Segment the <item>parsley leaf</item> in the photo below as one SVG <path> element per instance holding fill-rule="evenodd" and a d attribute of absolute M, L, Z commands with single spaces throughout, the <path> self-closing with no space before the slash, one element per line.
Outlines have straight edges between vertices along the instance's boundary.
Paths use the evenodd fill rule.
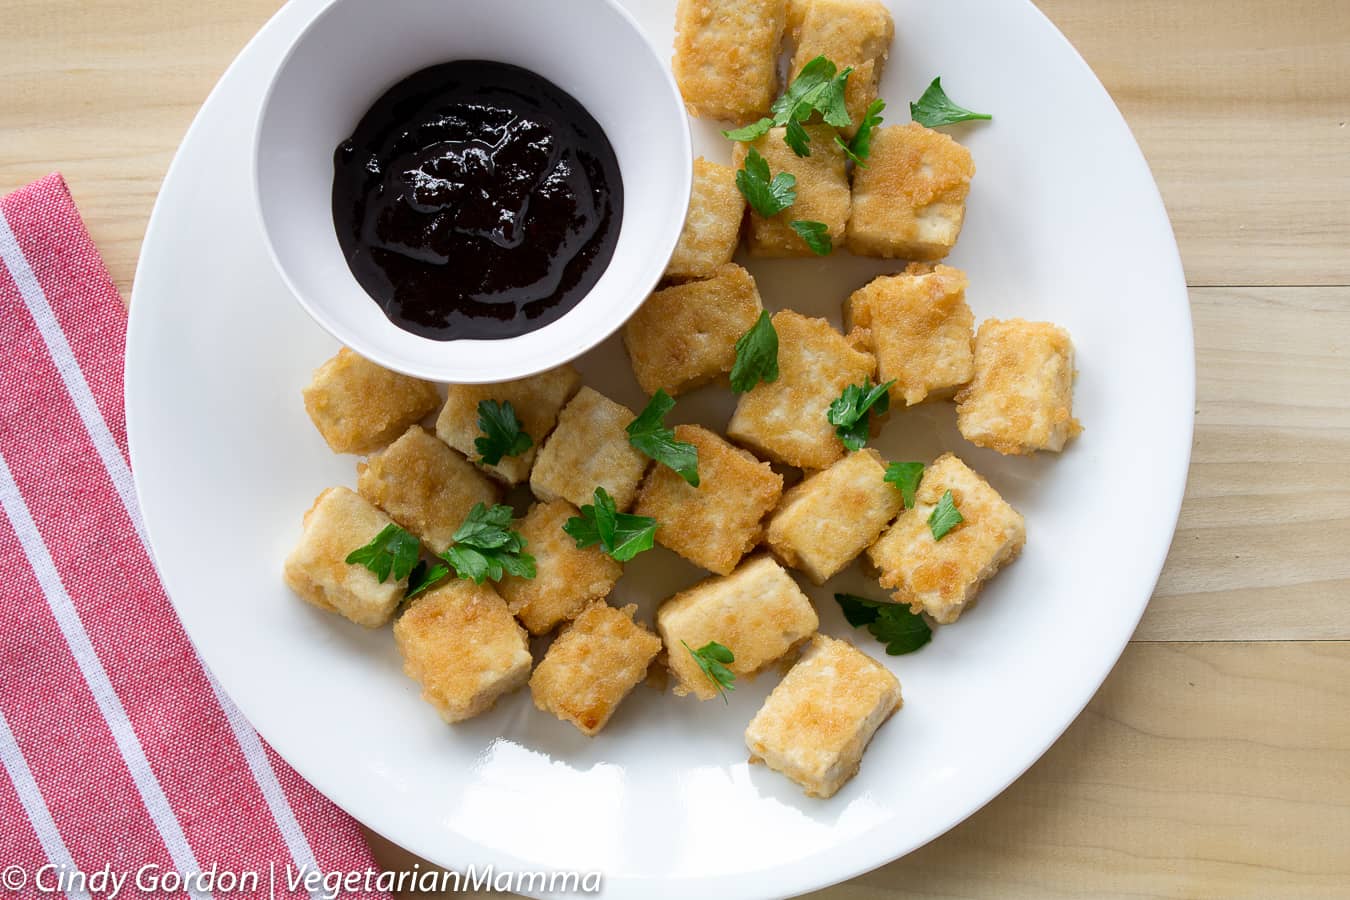
<path fill-rule="evenodd" d="M 729 377 L 732 389 L 735 393 L 744 393 L 750 390 L 759 382 L 772 383 L 779 377 L 778 358 L 779 340 L 768 311 L 762 311 L 756 322 L 735 344 L 736 359 Z"/>
<path fill-rule="evenodd" d="M 832 239 L 829 232 L 829 228 L 825 223 L 807 220 L 795 220 L 790 223 L 790 227 L 796 232 L 816 255 L 823 256 L 829 255 L 833 251 Z"/>
<path fill-rule="evenodd" d="M 976 113 L 957 105 L 950 100 L 941 86 L 940 77 L 934 79 L 917 102 L 911 102 L 910 109 L 913 120 L 927 127 L 935 127 L 973 120 L 991 120 L 992 115 Z"/>
<path fill-rule="evenodd" d="M 951 492 L 947 489 L 931 513 L 927 521 L 935 540 L 940 540 L 953 529 L 964 521 L 963 517 L 957 508 Z"/>
<path fill-rule="evenodd" d="M 835 593 L 835 597 L 850 625 L 856 628 L 866 626 L 872 635 L 886 645 L 887 655 L 902 655 L 916 651 L 931 640 L 931 628 L 922 616 L 914 613 L 906 606 L 901 604 L 877 602 L 851 594 Z"/>
<path fill-rule="evenodd" d="M 691 486 L 699 487 L 697 448 L 693 444 L 676 440 L 674 430 L 664 427 L 663 420 L 676 403 L 664 390 L 660 388 L 639 416 L 626 427 L 630 444 L 648 457 L 674 470 Z"/>
<path fill-rule="evenodd" d="M 692 649 L 683 639 L 682 644 L 695 660 L 701 670 L 712 682 L 726 704 L 727 700 L 727 692 L 735 690 L 734 683 L 737 676 L 726 666 L 734 662 L 734 654 L 730 649 L 712 640 L 697 650 Z"/>
<path fill-rule="evenodd" d="M 391 575 L 397 581 L 408 577 L 418 561 L 420 550 L 420 542 L 416 537 L 396 524 L 391 523 L 383 528 L 376 537 L 364 546 L 352 551 L 345 559 L 346 564 L 362 565 L 374 574 L 380 583 L 384 583 Z"/>
<path fill-rule="evenodd" d="M 446 565 L 438 563 L 430 568 L 425 561 L 419 561 L 410 574 L 408 586 L 404 598 L 405 602 L 423 594 L 448 575 L 450 570 Z"/>
<path fill-rule="evenodd" d="M 886 108 L 886 103 L 880 99 L 876 99 L 868 107 L 860 124 L 851 141 L 846 144 L 840 136 L 836 136 L 835 140 L 856 165 L 866 168 L 865 160 L 869 157 L 873 130 L 884 120 L 880 114 Z"/>
<path fill-rule="evenodd" d="M 725 130 L 721 133 L 728 139 L 737 142 L 751 142 L 766 134 L 774 124 L 774 119 L 766 117 L 739 129 Z"/>
<path fill-rule="evenodd" d="M 497 465 L 504 456 L 518 456 L 533 446 L 533 439 L 524 431 L 511 402 L 500 403 L 489 399 L 478 402 L 478 424 L 485 436 L 476 438 L 474 443 L 482 463 L 489 465 Z"/>
<path fill-rule="evenodd" d="M 513 511 L 510 506 L 495 505 L 490 509 L 478 502 L 452 537 L 454 544 L 441 555 L 460 578 L 470 579 L 479 584 L 485 580 L 500 581 L 506 574 L 533 579 L 536 574 L 535 558 L 523 551 L 527 543 L 519 533 L 511 529 Z"/>
<path fill-rule="evenodd" d="M 570 517 L 562 529 L 574 539 L 578 548 L 584 548 L 598 544 L 608 554 L 617 561 L 628 562 L 639 553 L 652 548 L 658 523 L 654 518 L 617 512 L 615 503 L 603 487 L 595 487 L 594 503 L 581 506 L 579 517 Z"/>
<path fill-rule="evenodd" d="M 847 127 L 852 124 L 845 102 L 845 90 L 852 67 L 839 72 L 835 64 L 822 55 L 807 63 L 788 87 L 787 91 L 775 101 L 771 108 L 773 125 L 786 126 L 785 143 L 800 157 L 810 156 L 809 135 L 801 125 L 819 111 L 824 122 L 837 128 Z"/>
<path fill-rule="evenodd" d="M 770 218 L 793 204 L 796 199 L 796 177 L 790 173 L 781 172 L 771 178 L 768 163 L 756 149 L 749 148 L 743 168 L 737 171 L 735 179 L 738 189 L 757 213 L 766 218 Z"/>
<path fill-rule="evenodd" d="M 883 481 L 893 484 L 901 492 L 904 506 L 911 509 L 915 506 L 916 498 L 916 492 L 921 482 L 925 466 L 920 462 L 893 462 L 888 465 Z"/>
<path fill-rule="evenodd" d="M 889 389 L 895 382 L 890 380 L 884 384 L 873 386 L 868 378 L 862 385 L 849 385 L 843 391 L 840 397 L 832 402 L 827 412 L 827 420 L 836 427 L 836 433 L 847 449 L 854 451 L 860 450 L 866 443 L 870 435 L 870 414 L 874 409 L 878 414 L 885 413 L 889 408 Z"/>

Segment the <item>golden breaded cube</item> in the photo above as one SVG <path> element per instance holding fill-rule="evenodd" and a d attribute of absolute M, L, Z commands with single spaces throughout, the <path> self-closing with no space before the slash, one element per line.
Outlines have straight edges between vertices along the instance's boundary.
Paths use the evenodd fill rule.
<path fill-rule="evenodd" d="M 358 489 L 365 498 L 385 511 L 400 525 L 418 537 L 435 554 L 443 553 L 452 543 L 452 537 L 477 502 L 490 507 L 499 499 L 495 485 L 460 454 L 416 424 L 399 439 L 358 466 Z"/>
<path fill-rule="evenodd" d="M 531 634 L 539 635 L 547 633 L 560 623 L 576 616 L 587 603 L 607 597 L 622 574 L 622 566 L 597 546 L 577 549 L 575 540 L 562 529 L 567 520 L 580 515 L 578 508 L 567 501 L 560 499 L 533 505 L 515 528 L 527 542 L 526 549 L 536 560 L 536 576 L 531 579 L 508 575 L 499 582 L 498 590 L 507 602 L 509 607 Z"/>
<path fill-rule="evenodd" d="M 971 379 L 973 372 L 974 317 L 964 297 L 968 280 L 964 272 L 954 268 L 912 263 L 903 274 L 879 277 L 853 293 L 845 304 L 845 321 L 848 326 L 866 330 L 878 367 L 878 381 L 896 381 L 891 391 L 892 398 L 903 398 L 908 407 L 928 399 L 947 399 Z"/>
<path fill-rule="evenodd" d="M 870 353 L 858 349 L 824 319 L 809 318 L 785 309 L 772 317 L 779 339 L 779 378 L 772 383 L 760 383 L 741 396 L 727 430 L 728 436 L 775 461 L 814 470 L 826 468 L 844 455 L 844 447 L 827 418 L 828 408 L 849 384 L 860 384 L 875 375 L 876 361 Z"/>
<path fill-rule="evenodd" d="M 714 641 L 732 650 L 735 661 L 727 666 L 737 677 L 752 675 L 783 656 L 815 632 L 819 623 L 813 605 L 785 569 L 768 555 L 748 559 L 732 575 L 709 578 L 667 599 L 657 610 L 656 623 L 667 652 L 669 669 L 677 677 L 675 692 L 682 696 L 691 693 L 702 701 L 718 696 L 717 686 L 703 672 L 691 653 Z"/>
<path fill-rule="evenodd" d="M 638 515 L 654 517 L 659 523 L 655 541 L 695 564 L 721 575 L 731 574 L 743 556 L 755 547 L 762 534 L 761 520 L 776 506 L 782 491 L 783 477 L 745 450 L 735 447 L 707 428 L 681 424 L 674 429 L 677 440 L 693 444 L 698 450 L 699 487 L 690 486 L 678 473 L 663 465 L 653 465 L 642 486 L 635 510 Z"/>
<path fill-rule="evenodd" d="M 543 500 L 566 499 L 578 506 L 592 503 L 595 487 L 603 487 L 614 501 L 619 511 L 625 511 L 631 506 L 649 459 L 630 445 L 626 428 L 635 418 L 633 411 L 584 386 L 559 414 L 557 426 L 539 453 L 530 477 L 530 486 L 536 496 Z"/>
<path fill-rule="evenodd" d="M 665 272 L 665 277 L 674 279 L 705 278 L 713 275 L 721 266 L 730 263 L 738 244 L 746 203 L 735 183 L 735 169 L 699 157 L 693 163 L 693 182 L 689 210 L 679 240 Z"/>
<path fill-rule="evenodd" d="M 846 85 L 845 101 L 853 126 L 843 130 L 849 137 L 855 132 L 870 104 L 877 98 L 878 86 L 894 35 L 894 25 L 889 11 L 880 0 L 792 0 L 789 14 L 790 36 L 795 48 L 790 67 L 790 77 L 795 78 L 807 63 L 820 56 L 826 57 L 841 69 L 853 67 Z"/>
<path fill-rule="evenodd" d="M 384 447 L 433 410 L 439 402 L 439 394 L 433 384 L 385 369 L 344 347 L 315 372 L 311 381 L 303 390 L 305 409 L 333 452 L 366 454 Z"/>
<path fill-rule="evenodd" d="M 569 364 L 525 378 L 496 384 L 448 385 L 447 399 L 436 423 L 436 436 L 509 485 L 520 484 L 528 478 L 538 449 L 555 426 L 559 412 L 581 385 L 580 375 Z M 504 457 L 495 465 L 483 465 L 474 441 L 484 435 L 479 426 L 478 404 L 485 400 L 511 404 L 523 429 L 533 440 L 531 447 L 518 456 Z"/>
<path fill-rule="evenodd" d="M 511 615 L 503 599 L 488 585 L 476 585 L 470 580 L 454 579 L 416 599 L 394 625 L 394 634 L 407 674 L 422 685 L 422 698 L 435 707 L 446 722 L 454 724 L 489 710 L 500 697 L 523 686 L 529 678 L 532 662 L 525 632 Z"/>
<path fill-rule="evenodd" d="M 763 308 L 754 278 L 743 268 L 732 263 L 719 267 L 710 279 L 680 284 L 654 292 L 626 324 L 623 338 L 639 385 L 649 395 L 662 388 L 674 397 L 730 373 L 735 361 L 735 344 L 754 324 Z"/>
<path fill-rule="evenodd" d="M 902 705 L 900 682 L 886 667 L 845 641 L 817 635 L 749 724 L 744 735 L 753 763 L 761 762 L 801 786 L 810 797 L 829 798 L 858 771 L 862 754 L 879 727 Z"/>
<path fill-rule="evenodd" d="M 359 495 L 344 486 L 323 490 L 303 519 L 303 532 L 300 542 L 284 562 L 284 580 L 301 598 L 321 609 L 338 613 L 357 624 L 372 628 L 385 625 L 402 600 L 407 586 L 407 578 L 380 582 L 366 566 L 349 564 L 345 561 L 350 552 L 369 544 L 392 520 Z"/>
<path fill-rule="evenodd" d="M 902 125 L 884 126 L 873 131 L 867 166 L 854 169 L 852 209 L 848 224 L 848 250 L 857 255 L 935 262 L 945 257 L 956 243 L 964 221 L 965 203 L 975 168 L 969 151 L 945 134 L 912 122 Z"/>
<path fill-rule="evenodd" d="M 1025 541 L 1025 520 L 982 478 L 951 453 L 943 455 L 924 471 L 914 507 L 901 513 L 893 525 L 868 550 L 869 559 L 880 573 L 880 585 L 893 591 L 893 601 L 909 605 L 913 612 L 925 612 L 940 624 L 952 624 L 974 600 L 985 581 L 1018 555 Z M 949 490 L 964 521 L 936 541 L 927 520 L 945 492 Z"/>
<path fill-rule="evenodd" d="M 605 726 L 618 706 L 633 688 L 645 679 L 650 664 L 662 648 L 661 640 L 646 627 L 633 621 L 635 603 L 619 609 L 597 602 L 587 607 L 551 645 L 529 681 L 530 688 L 536 707 L 574 725 L 586 735 L 593 736 Z"/>
<path fill-rule="evenodd" d="M 810 138 L 810 156 L 800 158 L 784 142 L 785 128 L 775 127 L 754 141 L 737 143 L 734 150 L 735 167 L 742 168 L 749 149 L 753 147 L 766 159 L 772 176 L 785 171 L 795 176 L 796 200 L 789 208 L 767 219 L 750 209 L 747 245 L 751 255 L 761 257 L 807 257 L 815 255 L 802 238 L 791 227 L 791 222 L 797 220 L 820 222 L 827 226 L 834 247 L 842 246 L 851 205 L 845 153 L 835 142 L 836 130 L 824 123 L 804 126 Z"/>
<path fill-rule="evenodd" d="M 969 442 L 1007 454 L 1029 454 L 1037 450 L 1059 451 L 1083 429 L 1072 414 L 1073 386 L 1075 377 L 1074 350 L 1067 331 L 1050 323 L 990 319 L 982 323 L 975 340 L 973 381 L 957 395 L 958 428 Z"/>
<path fill-rule="evenodd" d="M 766 543 L 784 564 L 802 571 L 816 584 L 821 584 L 841 570 L 874 542 L 904 505 L 900 491 L 885 481 L 886 465 L 874 449 L 866 448 L 847 455 L 825 470 L 814 473 L 788 491 L 768 522 Z"/>
<path fill-rule="evenodd" d="M 787 0 L 677 0 L 675 17 L 676 36 L 672 68 L 687 108 L 692 116 L 728 120 L 739 124 L 767 115 L 777 92 L 778 55 L 785 25 Z"/>

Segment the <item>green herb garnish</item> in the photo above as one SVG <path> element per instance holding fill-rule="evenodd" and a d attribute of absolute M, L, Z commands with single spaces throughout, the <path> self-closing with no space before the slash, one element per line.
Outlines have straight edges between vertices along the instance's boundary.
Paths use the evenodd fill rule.
<path fill-rule="evenodd" d="M 935 127 L 973 120 L 991 120 L 992 115 L 977 113 L 959 106 L 950 100 L 941 86 L 940 78 L 935 78 L 917 102 L 911 102 L 910 109 L 913 120 L 927 127 Z"/>
<path fill-rule="evenodd" d="M 843 129 L 852 124 L 845 102 L 845 90 L 852 67 L 839 72 L 836 65 L 825 57 L 821 56 L 809 61 L 788 87 L 787 91 L 775 101 L 771 108 L 773 125 L 786 126 L 785 143 L 800 157 L 810 156 L 810 137 L 801 124 L 819 112 L 825 123 Z M 756 123 L 753 128 L 761 127 Z"/>
<path fill-rule="evenodd" d="M 865 626 L 874 637 L 886 645 L 886 652 L 890 655 L 903 655 L 916 651 L 931 640 L 931 627 L 921 615 L 912 612 L 906 605 L 891 603 L 882 603 L 846 593 L 837 593 L 833 596 L 839 604 L 848 623 L 855 628 Z"/>
<path fill-rule="evenodd" d="M 418 561 L 420 553 L 420 542 L 416 537 L 396 524 L 391 523 L 383 528 L 368 544 L 353 551 L 344 559 L 347 564 L 363 566 L 373 573 L 381 584 L 392 576 L 397 581 L 408 577 Z"/>
<path fill-rule="evenodd" d="M 725 130 L 722 133 L 724 137 L 737 142 L 751 142 L 765 135 L 774 125 L 774 119 L 766 117 L 739 129 Z"/>
<path fill-rule="evenodd" d="M 524 431 L 511 402 L 500 403 L 489 399 L 480 401 L 477 407 L 479 428 L 486 436 L 475 438 L 475 448 L 480 455 L 481 462 L 487 465 L 497 465 L 503 457 L 521 455 L 533 445 L 533 439 Z"/>
<path fill-rule="evenodd" d="M 735 344 L 736 358 L 730 374 L 730 382 L 733 392 L 746 393 L 760 382 L 771 383 L 779 378 L 778 357 L 779 341 L 769 313 L 763 310 L 756 322 Z"/>
<path fill-rule="evenodd" d="M 617 512 L 615 503 L 603 487 L 595 487 L 594 503 L 581 506 L 579 517 L 570 517 L 562 529 L 576 541 L 576 546 L 583 549 L 597 544 L 616 561 L 626 562 L 654 546 L 654 537 L 658 524 L 654 518 Z"/>
<path fill-rule="evenodd" d="M 756 213 L 766 218 L 770 218 L 792 205 L 796 198 L 796 177 L 790 173 L 781 172 L 771 178 L 768 163 L 756 149 L 750 148 L 745 159 L 743 168 L 737 171 L 735 179 L 738 188 Z"/>
<path fill-rule="evenodd" d="M 862 385 L 849 385 L 843 391 L 840 397 L 832 402 L 827 412 L 827 420 L 836 427 L 836 433 L 847 449 L 857 451 L 864 447 L 870 435 L 870 419 L 872 410 L 881 415 L 889 409 L 889 388 L 894 384 L 894 380 L 873 387 L 868 377 Z"/>
<path fill-rule="evenodd" d="M 920 484 L 925 467 L 922 462 L 893 462 L 888 465 L 883 481 L 893 484 L 901 493 L 905 508 L 911 509 L 915 506 L 916 498 L 916 492 Z"/>
<path fill-rule="evenodd" d="M 419 560 L 409 576 L 409 582 L 404 598 L 405 602 L 413 599 L 429 590 L 447 576 L 450 571 L 449 567 L 440 563 L 430 566 L 424 561 Z"/>
<path fill-rule="evenodd" d="M 510 506 L 496 505 L 488 509 L 483 502 L 478 502 L 452 537 L 453 545 L 441 555 L 460 578 L 471 579 L 480 585 L 486 578 L 498 582 L 507 574 L 525 578 L 534 578 L 536 574 L 535 559 L 524 551 L 527 541 L 512 528 L 513 511 Z"/>
<path fill-rule="evenodd" d="M 829 255 L 833 251 L 832 239 L 829 232 L 829 228 L 825 223 L 807 220 L 795 220 L 790 223 L 790 227 L 796 232 L 816 255 L 823 256 Z"/>
<path fill-rule="evenodd" d="M 964 520 L 955 503 L 951 491 L 947 489 L 940 499 L 938 504 L 931 512 L 927 522 L 935 540 L 940 540 Z"/>
<path fill-rule="evenodd" d="M 693 444 L 676 440 L 674 431 L 664 426 L 663 420 L 676 403 L 663 389 L 659 389 L 639 416 L 626 427 L 630 444 L 648 457 L 674 470 L 691 486 L 698 487 L 699 483 L 697 448 Z"/>
<path fill-rule="evenodd" d="M 734 662 L 734 654 L 730 649 L 712 640 L 697 650 L 692 649 L 683 639 L 682 644 L 695 660 L 701 670 L 712 682 L 726 704 L 728 701 L 727 692 L 734 690 L 735 674 L 726 666 Z"/>
<path fill-rule="evenodd" d="M 836 135 L 835 140 L 856 165 L 866 168 L 865 160 L 869 157 L 872 134 L 873 130 L 882 122 L 881 112 L 885 109 L 886 103 L 880 99 L 876 99 L 868 107 L 860 124 L 851 141 L 845 143 L 841 137 Z"/>

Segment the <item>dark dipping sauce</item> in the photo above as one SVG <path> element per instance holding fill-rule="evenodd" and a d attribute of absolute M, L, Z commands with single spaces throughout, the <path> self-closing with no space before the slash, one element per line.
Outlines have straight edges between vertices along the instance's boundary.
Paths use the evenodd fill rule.
<path fill-rule="evenodd" d="M 423 69 L 395 85 L 368 110 L 351 137 L 336 148 L 332 204 L 337 237 L 353 274 L 393 323 L 410 332 L 437 340 L 510 338 L 539 328 L 568 313 L 598 280 L 612 257 L 622 217 L 623 187 L 615 153 L 598 123 L 576 100 L 549 81 L 523 68 L 489 61 L 458 61 Z"/>

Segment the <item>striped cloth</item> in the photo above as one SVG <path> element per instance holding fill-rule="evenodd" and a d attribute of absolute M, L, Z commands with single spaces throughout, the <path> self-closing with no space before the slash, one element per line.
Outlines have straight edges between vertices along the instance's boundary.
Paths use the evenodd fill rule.
<path fill-rule="evenodd" d="M 0 759 L 9 779 L 0 777 L 0 867 L 21 866 L 31 879 L 18 896 L 38 896 L 30 875 L 45 864 L 90 874 L 107 866 L 120 873 L 157 865 L 153 872 L 261 871 L 260 890 L 231 896 L 269 896 L 275 871 L 277 896 L 319 896 L 322 889 L 288 890 L 287 871 L 362 872 L 375 864 L 355 822 L 312 788 L 260 739 L 197 657 L 160 584 L 147 545 L 129 469 L 123 402 L 124 309 L 60 176 L 54 174 L 0 201 L 0 573 Z M 107 896 L 78 888 L 64 892 L 71 897 Z M 0 896 L 15 896 L 14 883 L 0 882 Z M 140 896 L 129 882 L 119 896 Z M 192 890 L 191 897 L 212 897 L 211 890 Z"/>

